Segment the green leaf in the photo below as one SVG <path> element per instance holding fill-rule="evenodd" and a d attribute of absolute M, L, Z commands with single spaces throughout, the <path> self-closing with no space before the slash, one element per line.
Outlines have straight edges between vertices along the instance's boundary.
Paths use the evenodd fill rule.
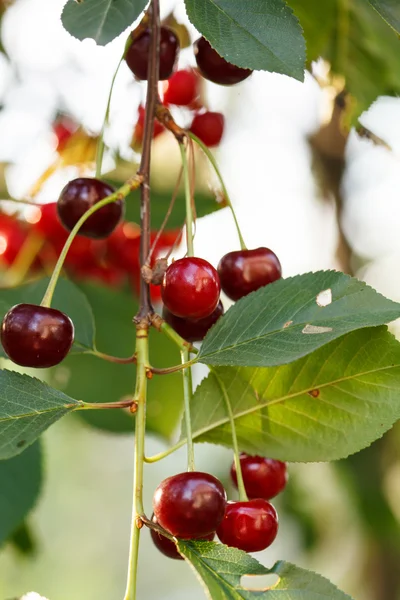
<path fill-rule="evenodd" d="M 217 323 L 208 333 L 203 343 L 198 357 L 201 362 L 212 365 L 249 366 L 273 366 L 291 362 L 311 352 L 348 332 L 362 328 L 381 325 L 400 317 L 400 304 L 390 301 L 362 282 L 342 273 L 333 271 L 321 271 L 280 280 L 268 285 L 238 301 Z"/>
<path fill-rule="evenodd" d="M 0 459 L 7 459 L 19 454 L 34 442 L 44 430 L 63 416 L 83 404 L 50 387 L 46 384 L 34 378 L 11 371 L 4 370 L 0 372 Z"/>
<path fill-rule="evenodd" d="M 248 3 L 241 0 L 185 0 L 187 13 L 191 22 L 221 55 L 230 62 L 241 67 L 257 70 L 263 70 L 285 74 L 303 81 L 305 64 L 305 46 L 300 25 L 291 10 L 283 0 L 252 0 Z"/>
<path fill-rule="evenodd" d="M 80 289 L 70 281 L 60 278 L 57 284 L 52 303 L 52 307 L 60 310 L 65 313 L 72 319 L 75 329 L 75 340 L 72 351 L 81 352 L 88 348 L 93 348 L 95 331 L 92 311 L 87 299 Z M 23 303 L 40 304 L 47 287 L 48 278 L 13 288 L 0 290 L 0 319 L 2 320 L 7 311 L 16 304 Z M 4 349 L 0 346 L 0 355 L 5 356 Z"/>
<path fill-rule="evenodd" d="M 400 5 L 398 0 L 369 0 L 370 3 L 386 22 L 398 33 L 400 33 Z"/>
<path fill-rule="evenodd" d="M 291 364 L 275 368 L 219 368 L 215 371 L 225 387 L 234 415 L 240 449 L 251 454 L 258 454 L 295 462 L 331 461 L 343 458 L 362 449 L 383 435 L 400 417 L 400 344 L 383 327 L 354 332 L 334 341 L 310 355 Z M 195 441 L 215 443 L 228 446 L 232 446 L 231 431 L 220 384 L 212 372 L 196 390 L 192 400 L 192 425 Z"/>
<path fill-rule="evenodd" d="M 88 38 L 92 38 L 100 45 L 105 45 L 110 42 L 119 35 L 135 21 L 147 4 L 147 0 L 85 0 L 79 3 L 74 0 L 68 0 L 65 6 L 61 17 L 64 28 L 73 36 L 81 40 Z"/>
<path fill-rule="evenodd" d="M 21 531 L 20 527 L 23 521 L 36 502 L 40 492 L 42 480 L 41 451 L 40 443 L 36 442 L 21 455 L 13 458 L 7 461 L 0 461 L 0 545 L 4 543 L 10 535 Z M 20 535 L 17 539 L 22 542 Z M 22 546 L 26 548 L 26 543 Z M 25 535 L 24 540 L 26 542 L 26 537 Z"/>
<path fill-rule="evenodd" d="M 254 558 L 240 550 L 211 542 L 200 542 L 177 540 L 177 548 L 182 555 L 191 565 L 205 589 L 207 596 L 210 600 L 315 600 L 351 600 L 349 596 L 339 590 L 328 580 L 310 571 L 305 570 L 287 562 L 279 561 L 271 569 L 267 569 Z M 254 576 L 262 576 L 269 575 L 278 577 L 278 583 L 267 584 L 267 589 L 257 590 L 246 589 L 245 584 L 241 581 L 242 577 L 247 575 Z M 260 583 L 264 587 L 265 583 Z"/>

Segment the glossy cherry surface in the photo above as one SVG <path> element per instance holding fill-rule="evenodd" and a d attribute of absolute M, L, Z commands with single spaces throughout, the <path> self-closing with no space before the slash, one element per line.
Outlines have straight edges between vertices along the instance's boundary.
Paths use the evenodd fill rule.
<path fill-rule="evenodd" d="M 153 529 L 150 530 L 151 537 L 155 546 L 156 546 L 161 553 L 170 558 L 179 560 L 183 560 L 183 558 L 178 551 L 175 543 L 157 531 Z M 215 538 L 215 533 L 213 532 L 202 539 L 205 541 L 211 541 Z M 152 519 L 153 523 L 158 523 L 154 515 L 153 514 Z"/>
<path fill-rule="evenodd" d="M 249 498 L 262 498 L 266 500 L 270 500 L 281 492 L 285 487 L 288 479 L 286 463 L 276 460 L 259 456 L 252 456 L 242 453 L 240 456 L 240 461 L 243 479 L 246 491 Z M 237 476 L 234 462 L 231 468 L 231 479 L 237 487 Z"/>
<path fill-rule="evenodd" d="M 135 32 L 131 33 L 132 42 L 127 51 L 125 57 L 126 63 L 135 76 L 140 80 L 147 80 L 148 66 L 150 47 L 150 30 L 145 30 L 137 36 Z M 180 45 L 178 38 L 174 32 L 169 27 L 161 27 L 160 34 L 159 79 L 164 80 L 170 77 L 174 69 Z"/>
<path fill-rule="evenodd" d="M 205 38 L 201 37 L 194 43 L 194 51 L 197 65 L 202 76 L 215 83 L 222 85 L 234 85 L 244 80 L 252 74 L 252 70 L 239 67 L 228 62 L 216 52 Z"/>
<path fill-rule="evenodd" d="M 57 209 L 60 220 L 67 230 L 71 231 L 78 221 L 87 210 L 106 197 L 114 193 L 115 190 L 109 185 L 95 178 L 78 178 L 69 182 L 62 191 L 57 204 Z M 124 200 L 118 200 L 103 207 L 89 217 L 80 229 L 78 234 L 97 239 L 105 238 L 110 235 L 121 219 L 124 211 Z"/>
<path fill-rule="evenodd" d="M 279 279 L 282 274 L 282 270 L 279 260 L 273 251 L 267 248 L 262 247 L 255 249 L 234 251 L 228 253 L 221 258 L 218 267 L 218 272 L 223 290 L 228 297 L 235 301 L 260 288 Z"/>
<path fill-rule="evenodd" d="M 163 303 L 171 313 L 180 317 L 192 319 L 199 319 L 209 316 L 216 308 L 219 300 L 220 292 L 220 283 L 218 274 L 214 267 L 204 259 L 193 257 L 186 257 L 178 260 L 172 263 L 168 268 L 165 274 L 161 290 Z"/>
<path fill-rule="evenodd" d="M 222 316 L 224 312 L 223 306 L 221 301 L 219 301 L 216 308 L 209 316 L 196 320 L 190 320 L 175 316 L 164 306 L 163 309 L 162 315 L 165 321 L 182 337 L 187 341 L 192 343 L 202 341 L 209 330 L 217 321 Z"/>
<path fill-rule="evenodd" d="M 276 537 L 278 529 L 278 517 L 275 509 L 268 501 L 261 499 L 254 499 L 247 502 L 228 502 L 224 518 L 217 530 L 217 535 L 221 542 L 229 546 L 235 547 L 247 552 L 258 552 L 270 546 Z"/>
<path fill-rule="evenodd" d="M 28 367 L 43 368 L 51 367 L 60 363 L 67 355 L 72 345 L 74 337 L 74 327 L 70 318 L 62 312 L 55 309 L 29 304 L 18 304 L 11 308 L 4 317 L 1 329 L 1 341 L 4 349 L 9 358 L 17 364 Z"/>
<path fill-rule="evenodd" d="M 191 125 L 190 130 L 193 133 L 208 147 L 214 147 L 220 144 L 224 130 L 224 124 L 225 120 L 223 115 L 218 112 L 207 112 L 209 111 L 195 115 Z"/>
<path fill-rule="evenodd" d="M 191 70 L 179 70 L 172 74 L 172 75 L 165 84 L 164 99 L 164 104 L 171 104 L 179 106 L 187 106 L 193 103 L 199 95 L 199 76 L 194 70 L 190 69 Z"/>
<path fill-rule="evenodd" d="M 224 516 L 226 504 L 226 496 L 225 491 L 220 481 L 210 474 L 201 472 L 185 472 L 165 479 L 156 489 L 153 499 L 154 515 L 160 525 L 174 536 L 185 539 L 192 539 L 203 538 L 216 531 Z"/>

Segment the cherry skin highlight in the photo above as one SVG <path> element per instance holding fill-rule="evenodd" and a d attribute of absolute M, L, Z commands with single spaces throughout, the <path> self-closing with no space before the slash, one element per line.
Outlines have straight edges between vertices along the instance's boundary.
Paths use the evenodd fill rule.
<path fill-rule="evenodd" d="M 226 496 L 225 491 L 220 481 L 208 473 L 196 472 L 185 472 L 165 479 L 156 489 L 153 499 L 154 515 L 160 525 L 174 536 L 184 539 L 196 539 L 205 537 L 216 531 L 224 516 L 226 504 Z"/>
<path fill-rule="evenodd" d="M 69 182 L 63 189 L 57 204 L 58 215 L 62 223 L 67 230 L 71 231 L 76 224 L 86 211 L 91 208 L 101 200 L 114 193 L 115 190 L 109 185 L 95 178 L 78 178 Z M 103 207 L 89 217 L 79 230 L 79 235 L 83 235 L 95 239 L 101 239 L 109 236 L 121 220 L 124 210 L 124 200 L 118 200 Z"/>
<path fill-rule="evenodd" d="M 172 75 L 165 84 L 164 99 L 164 104 L 172 104 L 178 106 L 187 106 L 193 103 L 197 99 L 199 92 L 199 76 L 194 70 L 190 69 L 191 70 L 179 70 L 172 74 Z"/>
<path fill-rule="evenodd" d="M 265 549 L 270 546 L 276 537 L 278 529 L 278 517 L 274 507 L 268 501 L 261 499 L 254 499 L 247 502 L 228 502 L 224 518 L 217 530 L 217 535 L 221 542 L 229 546 L 238 548 L 246 552 L 257 552 Z"/>
<path fill-rule="evenodd" d="M 203 259 L 195 257 L 186 257 L 173 262 L 168 268 L 165 274 L 161 289 L 163 303 L 171 313 L 179 317 L 193 319 L 199 319 L 207 317 L 216 309 L 219 300 L 220 290 L 220 283 L 217 271 L 212 265 Z"/>
<path fill-rule="evenodd" d="M 154 529 L 150 529 L 150 533 L 154 544 L 160 552 L 169 558 L 180 560 L 184 560 L 178 551 L 175 543 Z M 202 537 L 202 541 L 212 541 L 215 536 L 214 532 L 203 538 Z M 157 524 L 157 521 L 153 513 L 152 517 L 152 521 Z"/>
<path fill-rule="evenodd" d="M 201 37 L 194 43 L 194 51 L 197 64 L 200 74 L 205 78 L 217 84 L 224 85 L 234 85 L 246 79 L 252 74 L 252 70 L 239 67 L 230 63 L 217 53 L 205 38 Z"/>
<path fill-rule="evenodd" d="M 6 353 L 13 362 L 22 366 L 40 368 L 47 368 L 57 365 L 66 357 L 72 345 L 74 338 L 74 327 L 70 318 L 59 310 L 30 304 L 18 304 L 11 308 L 4 317 L 1 328 L 1 342 Z"/>
<path fill-rule="evenodd" d="M 150 49 L 150 30 L 145 30 L 137 36 L 135 32 L 131 32 L 132 42 L 127 51 L 125 57 L 126 63 L 138 80 L 147 80 Z M 170 77 L 174 69 L 180 46 L 178 38 L 174 32 L 169 27 L 161 27 L 160 32 L 159 80 L 164 80 Z"/>
<path fill-rule="evenodd" d="M 275 254 L 268 248 L 260 247 L 260 248 L 249 250 L 242 250 L 230 252 L 223 256 L 219 262 L 218 269 L 222 289 L 229 298 L 235 301 L 264 286 L 281 278 L 282 272 L 281 266 L 279 260 Z"/>
<path fill-rule="evenodd" d="M 165 321 L 183 338 L 190 343 L 202 341 L 209 330 L 217 321 L 222 316 L 224 312 L 223 306 L 221 301 L 219 301 L 215 310 L 208 316 L 198 320 L 190 320 L 175 316 L 165 307 L 163 307 L 162 315 Z"/>
<path fill-rule="evenodd" d="M 259 456 L 252 456 L 242 453 L 240 456 L 240 462 L 245 489 L 247 494 L 250 499 L 259 498 L 270 500 L 281 492 L 285 487 L 288 479 L 286 463 L 276 460 Z M 237 488 L 237 475 L 234 462 L 231 468 L 231 479 Z"/>
<path fill-rule="evenodd" d="M 223 114 L 216 112 L 206 112 L 195 115 L 190 128 L 190 131 L 198 137 L 206 146 L 211 147 L 218 146 L 222 138 L 224 131 L 224 124 L 225 120 Z"/>

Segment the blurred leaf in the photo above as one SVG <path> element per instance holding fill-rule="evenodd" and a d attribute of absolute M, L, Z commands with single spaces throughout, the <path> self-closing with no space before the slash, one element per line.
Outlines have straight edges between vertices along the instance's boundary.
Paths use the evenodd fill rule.
<path fill-rule="evenodd" d="M 362 328 L 381 325 L 400 317 L 400 304 L 387 299 L 361 281 L 337 271 L 321 271 L 279 280 L 266 286 L 238 301 L 216 324 L 208 333 L 204 340 L 198 357 L 200 362 L 211 365 L 250 366 L 272 366 L 285 364 L 304 356 L 348 332 Z M 330 296 L 326 302 L 325 295 Z"/>
<path fill-rule="evenodd" d="M 57 284 L 52 303 L 52 307 L 60 310 L 65 313 L 72 319 L 75 329 L 75 342 L 71 351 L 81 352 L 88 348 L 93 348 L 95 331 L 92 311 L 87 299 L 80 289 L 73 283 L 65 279 L 60 278 Z M 2 319 L 8 310 L 16 304 L 23 303 L 40 304 L 47 287 L 48 278 L 13 288 L 0 290 L 0 319 Z M 0 355 L 5 356 L 4 349 L 0 346 Z"/>
<path fill-rule="evenodd" d="M 74 0 L 68 0 L 63 10 L 61 19 L 64 27 L 70 34 L 79 39 L 92 38 L 100 45 L 105 45 L 118 36 L 134 22 L 145 8 L 148 0 L 85 0 L 79 3 Z"/>
<path fill-rule="evenodd" d="M 56 421 L 82 404 L 36 379 L 13 371 L 0 370 L 0 459 L 8 459 L 19 454 L 34 442 L 41 434 L 46 429 Z"/>
<path fill-rule="evenodd" d="M 4 543 L 11 534 L 13 534 L 12 541 L 20 548 L 26 549 L 31 546 L 27 542 L 29 538 L 28 531 L 22 524 L 23 521 L 36 502 L 40 492 L 42 480 L 42 461 L 40 444 L 37 442 L 31 446 L 21 455 L 6 461 L 0 461 L 0 546 Z"/>
<path fill-rule="evenodd" d="M 185 0 L 188 17 L 192 23 L 217 51 L 220 55 L 233 64 L 246 68 L 282 73 L 303 81 L 305 64 L 305 46 L 301 28 L 292 11 L 283 0 L 254 0 L 247 2 L 239 0 Z"/>
<path fill-rule="evenodd" d="M 275 368 L 219 368 L 214 370 L 224 385 L 234 414 L 239 445 L 242 451 L 294 462 L 305 462 L 337 460 L 358 451 L 383 435 L 400 417 L 400 345 L 385 327 L 356 331 L 291 364 Z M 195 391 L 192 401 L 192 427 L 195 440 L 228 446 L 232 446 L 231 431 L 220 384 L 212 372 Z"/>
<path fill-rule="evenodd" d="M 310 571 L 305 570 L 287 562 L 279 561 L 271 569 L 267 569 L 254 558 L 240 550 L 211 542 L 201 542 L 178 540 L 177 545 L 179 551 L 192 566 L 201 583 L 206 587 L 207 597 L 213 600 L 320 600 L 326 599 L 333 600 L 351 600 L 349 596 L 340 591 L 328 580 Z M 277 575 L 278 581 L 273 584 L 267 583 L 267 588 L 263 590 L 246 589 L 242 580 L 242 576 L 256 576 Z M 260 587 L 265 588 L 265 583 L 260 579 Z M 252 585 L 257 584 L 257 580 L 253 579 Z"/>
<path fill-rule="evenodd" d="M 398 33 L 400 33 L 400 5 L 398 0 L 369 0 L 370 4 L 374 7 L 384 20 Z"/>
<path fill-rule="evenodd" d="M 16 550 L 22 554 L 22 555 L 31 556 L 36 552 L 37 546 L 36 541 L 31 529 L 25 520 L 14 532 L 8 540 Z M 7 464 L 12 461 L 7 461 L 6 465 Z"/>

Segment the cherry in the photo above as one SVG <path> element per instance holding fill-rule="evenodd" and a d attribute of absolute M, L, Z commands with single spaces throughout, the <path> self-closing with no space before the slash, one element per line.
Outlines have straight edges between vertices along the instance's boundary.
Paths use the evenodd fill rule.
<path fill-rule="evenodd" d="M 133 149 L 138 148 L 142 145 L 144 132 L 145 114 L 145 109 L 141 104 L 138 109 L 138 120 L 135 127 L 132 139 L 132 145 Z M 154 121 L 153 136 L 153 140 L 157 137 L 164 131 L 164 127 L 156 120 Z"/>
<path fill-rule="evenodd" d="M 218 146 L 223 136 L 224 128 L 224 124 L 225 120 L 223 114 L 216 112 L 207 112 L 209 111 L 195 115 L 190 128 L 190 131 L 196 135 L 206 146 L 211 147 Z"/>
<path fill-rule="evenodd" d="M 194 51 L 197 65 L 202 76 L 215 83 L 222 85 L 233 85 L 242 81 L 252 74 L 252 70 L 239 67 L 228 62 L 216 52 L 205 38 L 201 37 L 194 43 Z"/>
<path fill-rule="evenodd" d="M 109 185 L 97 179 L 91 178 L 78 178 L 69 182 L 62 191 L 59 199 L 57 205 L 58 214 L 61 221 L 67 230 L 71 231 L 78 221 L 87 210 L 106 197 L 114 193 L 114 189 Z M 103 207 L 88 218 L 79 231 L 78 234 L 97 239 L 104 238 L 111 234 L 121 219 L 123 214 L 124 206 L 123 200 L 118 200 Z"/>
<path fill-rule="evenodd" d="M 61 238 L 65 240 L 67 237 L 65 230 L 58 216 L 57 209 L 57 204 L 56 202 L 45 204 L 37 207 L 38 217 L 33 225 L 33 229 L 37 231 L 48 240 L 57 240 Z"/>
<path fill-rule="evenodd" d="M 165 274 L 161 290 L 162 300 L 169 311 L 176 316 L 191 319 L 199 319 L 209 316 L 216 308 L 219 300 L 220 290 L 221 286 L 217 272 L 212 265 L 203 259 L 195 257 L 186 257 L 178 260 L 172 263 L 168 268 Z"/>
<path fill-rule="evenodd" d="M 246 552 L 257 552 L 265 549 L 270 546 L 276 537 L 278 529 L 278 517 L 275 509 L 270 503 L 263 499 L 254 499 L 247 502 L 228 502 L 224 518 L 217 530 L 217 534 L 221 542 L 229 546 L 235 547 Z"/>
<path fill-rule="evenodd" d="M 174 559 L 183 560 L 183 558 L 178 551 L 175 543 L 157 531 L 153 529 L 150 530 L 151 537 L 155 545 L 161 553 L 170 558 Z M 215 536 L 215 532 L 213 532 L 201 540 L 208 541 L 212 541 Z M 152 521 L 157 524 L 157 520 L 153 513 L 152 517 Z"/>
<path fill-rule="evenodd" d="M 218 271 L 221 282 L 222 289 L 228 297 L 235 301 L 264 286 L 279 279 L 282 274 L 281 264 L 274 252 L 267 248 L 262 247 L 250 250 L 242 250 L 230 252 L 223 256 L 220 261 L 218 267 Z"/>
<path fill-rule="evenodd" d="M 128 66 L 135 76 L 140 80 L 147 80 L 148 72 L 148 66 L 150 47 L 150 30 L 147 29 L 138 34 L 134 31 L 130 33 L 132 41 L 125 55 L 125 59 Z M 160 33 L 159 62 L 159 80 L 164 80 L 169 78 L 173 71 L 176 61 L 180 45 L 177 35 L 169 27 L 161 27 Z"/>
<path fill-rule="evenodd" d="M 153 499 L 154 515 L 161 526 L 174 536 L 185 539 L 203 538 L 216 531 L 224 516 L 226 504 L 226 496 L 225 491 L 220 481 L 210 474 L 201 472 L 184 472 L 166 479 L 157 487 Z"/>
<path fill-rule="evenodd" d="M 249 498 L 261 498 L 269 500 L 279 494 L 285 487 L 288 479 L 286 463 L 276 460 L 259 456 L 252 456 L 242 453 L 240 456 L 240 461 L 243 479 L 246 491 Z M 231 468 L 231 478 L 237 487 L 237 476 L 234 462 Z"/>
<path fill-rule="evenodd" d="M 14 217 L 4 214 L 0 214 L 0 263 L 10 266 L 14 261 L 19 253 L 20 250 L 27 237 L 26 231 L 22 228 L 21 223 Z"/>
<path fill-rule="evenodd" d="M 215 310 L 208 316 L 198 320 L 191 320 L 178 317 L 173 314 L 165 307 L 163 309 L 162 315 L 164 319 L 179 335 L 187 341 L 192 343 L 202 341 L 209 330 L 217 321 L 222 316 L 224 312 L 223 306 L 221 301 L 219 301 Z"/>
<path fill-rule="evenodd" d="M 67 355 L 72 345 L 74 338 L 74 327 L 70 318 L 59 310 L 30 304 L 18 304 L 11 308 L 4 317 L 1 329 L 1 340 L 4 349 L 9 358 L 17 364 L 28 367 L 43 368 L 51 367 L 60 363 Z"/>
<path fill-rule="evenodd" d="M 188 70 L 178 70 L 171 76 L 165 84 L 164 101 L 167 104 L 171 104 L 179 106 L 187 106 L 192 104 L 197 99 L 199 92 L 199 78 L 197 73 L 192 69 Z"/>

